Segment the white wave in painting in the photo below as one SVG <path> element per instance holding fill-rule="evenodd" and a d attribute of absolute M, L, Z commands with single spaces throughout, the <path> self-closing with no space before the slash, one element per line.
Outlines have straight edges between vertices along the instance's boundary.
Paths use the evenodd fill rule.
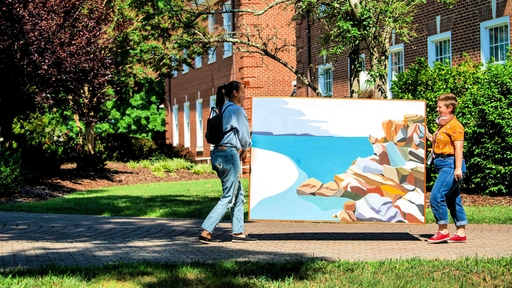
<path fill-rule="evenodd" d="M 299 172 L 294 162 L 288 157 L 282 154 L 267 150 L 253 147 L 251 150 L 252 165 L 251 176 L 252 179 L 260 179 L 257 181 L 251 181 L 251 190 L 259 192 L 250 195 L 250 207 L 252 208 L 261 200 L 285 191 L 297 181 L 299 174 Z"/>

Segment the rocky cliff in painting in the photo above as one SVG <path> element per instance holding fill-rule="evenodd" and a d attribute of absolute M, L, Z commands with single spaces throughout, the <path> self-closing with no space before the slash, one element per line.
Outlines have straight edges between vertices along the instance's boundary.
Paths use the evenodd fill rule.
<path fill-rule="evenodd" d="M 379 139 L 370 134 L 369 140 L 373 147 L 374 154 L 364 158 L 357 158 L 345 172 L 335 175 L 333 181 L 323 183 L 315 178 L 311 178 L 303 182 L 297 189 L 297 195 L 302 196 L 327 197 L 342 197 L 351 199 L 333 216 L 341 221 L 354 222 L 358 221 L 371 222 L 393 222 L 424 223 L 424 196 L 425 174 L 424 167 L 425 135 L 424 117 L 417 115 L 405 115 L 403 120 L 391 120 L 383 121 L 382 125 L 385 136 Z"/>

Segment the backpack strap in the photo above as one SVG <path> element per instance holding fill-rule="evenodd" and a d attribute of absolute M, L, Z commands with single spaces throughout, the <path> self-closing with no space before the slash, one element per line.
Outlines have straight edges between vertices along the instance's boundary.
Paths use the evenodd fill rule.
<path fill-rule="evenodd" d="M 227 109 L 228 108 L 232 106 L 234 106 L 234 104 L 228 105 L 230 104 L 227 104 L 222 111 L 222 115 Z M 224 132 L 223 131 L 223 135 L 225 135 L 229 133 L 236 128 L 234 127 L 230 127 L 232 128 L 228 130 Z M 230 103 L 232 102 L 227 102 Z"/>

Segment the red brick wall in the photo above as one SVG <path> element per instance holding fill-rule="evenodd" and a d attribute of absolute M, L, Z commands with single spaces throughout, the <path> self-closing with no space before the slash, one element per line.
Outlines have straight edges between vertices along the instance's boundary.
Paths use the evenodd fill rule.
<path fill-rule="evenodd" d="M 436 23 L 436 16 L 441 16 L 440 33 L 451 30 L 452 48 L 452 64 L 456 65 L 463 60 L 462 54 L 467 53 L 474 61 L 480 61 L 480 22 L 492 20 L 491 5 L 491 0 L 460 0 L 451 9 L 434 1 L 430 0 L 425 5 L 420 5 L 415 17 L 416 31 L 418 35 L 409 42 L 404 44 L 404 59 L 406 67 L 416 62 L 417 57 L 428 58 L 427 41 L 428 36 L 437 34 Z M 306 31 L 307 22 L 301 19 L 297 24 L 296 32 L 297 36 L 297 65 L 303 75 L 307 75 L 308 63 L 316 67 L 324 63 L 323 58 L 318 56 L 320 52 L 320 47 L 318 40 L 322 28 L 312 20 L 311 31 L 311 64 L 307 60 L 307 53 L 308 49 Z M 346 54 L 339 58 L 339 62 L 333 63 L 333 97 L 345 97 L 349 96 L 348 55 Z M 512 14 L 512 1 L 497 0 L 496 18 Z M 298 81 L 298 96 L 308 96 L 306 87 Z M 311 77 L 317 85 L 317 69 L 312 69 Z M 395 44 L 402 43 L 397 36 Z M 310 96 L 315 96 L 310 92 Z"/>
<path fill-rule="evenodd" d="M 167 143 L 177 144 L 172 142 L 173 129 L 172 124 L 172 106 L 176 103 L 179 108 L 179 135 L 180 143 L 184 144 L 183 105 L 187 99 L 190 103 L 190 136 L 191 150 L 199 157 L 209 157 L 209 144 L 204 140 L 204 152 L 196 152 L 196 129 L 197 125 L 195 117 L 196 113 L 195 101 L 198 97 L 198 90 L 203 101 L 203 122 L 208 118 L 210 105 L 209 100 L 210 96 L 216 93 L 217 87 L 232 80 L 238 80 L 246 85 L 246 99 L 243 105 L 251 122 L 251 111 L 252 96 L 289 96 L 292 91 L 292 83 L 296 78 L 294 74 L 277 62 L 257 54 L 241 52 L 237 52 L 232 56 L 223 59 L 223 45 L 217 48 L 217 61 L 211 64 L 207 64 L 208 58 L 203 56 L 203 66 L 197 69 L 190 68 L 189 72 L 185 74 L 180 72 L 177 77 L 166 81 L 167 115 Z M 295 23 L 290 20 L 293 14 L 291 7 L 286 10 L 273 9 L 271 13 L 258 17 L 235 15 L 237 31 L 243 31 L 243 27 L 256 28 L 256 25 L 279 27 L 278 43 L 290 43 L 291 47 L 277 55 L 292 66 L 296 66 L 295 49 Z M 266 2 L 244 0 L 235 2 L 235 9 L 251 9 L 264 7 Z M 222 15 L 216 15 L 216 24 L 222 23 Z M 272 34 L 268 32 L 261 35 L 268 38 Z M 256 36 L 250 39 L 255 40 Z"/>

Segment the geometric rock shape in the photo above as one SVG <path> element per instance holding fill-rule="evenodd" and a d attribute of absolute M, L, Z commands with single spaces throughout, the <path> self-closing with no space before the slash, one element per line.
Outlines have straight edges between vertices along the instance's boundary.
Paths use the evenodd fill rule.
<path fill-rule="evenodd" d="M 403 127 L 396 131 L 396 134 L 393 139 L 396 144 L 400 146 L 403 146 L 399 144 L 401 143 L 399 142 L 403 142 L 404 145 L 407 139 L 408 134 L 407 133 L 407 129 L 404 127 Z"/>
<path fill-rule="evenodd" d="M 395 126 L 393 121 L 391 120 L 384 120 L 382 123 L 383 132 L 384 132 L 386 138 L 384 142 L 390 141 L 392 140 L 394 135 L 393 136 L 392 131 L 394 127 Z"/>
<path fill-rule="evenodd" d="M 341 210 L 332 216 L 334 217 L 332 218 L 338 218 L 340 221 L 345 222 L 353 222 L 353 221 L 348 214 L 348 213 L 342 210 Z"/>
<path fill-rule="evenodd" d="M 346 211 L 350 211 L 354 212 L 356 209 L 356 202 L 354 201 L 348 201 L 344 203 L 344 208 L 342 208 Z"/>
<path fill-rule="evenodd" d="M 415 218 L 419 220 L 420 221 L 415 223 L 423 223 L 424 219 L 423 210 L 420 211 L 419 207 L 413 203 L 407 200 L 403 199 L 398 199 L 394 204 L 394 206 L 396 206 L 400 207 L 400 209 L 405 215 L 410 214 Z"/>
<path fill-rule="evenodd" d="M 372 156 L 369 156 L 366 158 L 374 162 L 378 163 L 379 159 L 378 156 L 374 155 L 370 155 Z"/>
<path fill-rule="evenodd" d="M 421 190 L 417 190 L 415 191 L 406 193 L 406 194 L 402 199 L 406 200 L 416 205 L 422 205 L 422 207 L 425 203 L 425 194 L 420 191 Z"/>
<path fill-rule="evenodd" d="M 395 167 L 404 166 L 406 162 L 406 161 L 394 143 L 390 142 L 384 144 L 386 151 L 388 155 L 390 164 L 388 165 Z M 377 156 L 381 157 L 378 155 L 377 155 Z"/>
<path fill-rule="evenodd" d="M 298 187 L 296 191 L 298 195 L 303 196 L 314 196 L 316 191 L 321 188 L 322 184 L 323 183 L 314 178 L 310 178 L 305 181 Z"/>
<path fill-rule="evenodd" d="M 424 181 L 425 179 L 425 172 L 424 167 L 422 164 L 421 166 L 417 166 L 411 169 L 411 172 L 415 178 L 419 179 Z"/>
<path fill-rule="evenodd" d="M 413 190 L 417 189 L 417 187 L 412 185 L 408 183 L 401 183 L 401 184 L 406 190 L 411 191 L 415 191 Z"/>
<path fill-rule="evenodd" d="M 410 149 L 408 150 L 409 160 L 417 162 L 423 164 L 425 159 L 424 153 L 426 152 L 422 149 Z"/>
<path fill-rule="evenodd" d="M 332 181 L 322 185 L 320 189 L 318 189 L 315 193 L 316 196 L 333 197 L 337 197 L 341 196 L 342 192 L 343 191 L 340 191 L 337 183 L 333 181 Z"/>
<path fill-rule="evenodd" d="M 389 165 L 389 157 L 385 147 L 384 144 L 380 143 L 377 143 L 373 145 L 373 148 L 374 154 L 380 159 L 376 162 L 382 165 Z"/>
<path fill-rule="evenodd" d="M 347 213 L 349 217 L 353 222 L 357 222 L 357 218 L 354 212 L 350 210 L 346 210 L 345 212 Z"/>
<path fill-rule="evenodd" d="M 424 122 L 425 118 L 421 115 L 413 114 L 406 114 L 405 113 L 404 118 L 408 126 L 411 126 L 416 123 L 424 124 Z"/>
<path fill-rule="evenodd" d="M 382 174 L 386 177 L 400 184 L 405 183 L 410 172 L 410 171 L 404 168 L 400 167 L 394 167 L 386 165 L 383 165 L 383 172 Z"/>
<path fill-rule="evenodd" d="M 381 174 L 382 174 L 382 165 L 379 164 L 366 158 L 362 158 L 358 157 L 355 162 L 354 165 L 358 170 L 364 173 Z"/>
<path fill-rule="evenodd" d="M 392 202 L 390 198 L 380 196 L 376 194 L 371 193 L 356 202 L 356 210 L 355 214 L 358 221 L 365 221 L 376 222 L 380 221 L 393 223 L 398 222 L 405 222 L 405 220 L 402 216 L 400 210 L 392 206 Z"/>
<path fill-rule="evenodd" d="M 355 172 L 357 173 L 354 173 L 355 178 L 358 178 L 370 186 L 377 186 L 388 185 L 393 187 L 404 192 L 407 192 L 401 185 L 386 177 L 381 175 L 373 174 L 362 174 Z"/>
<path fill-rule="evenodd" d="M 382 189 L 384 196 L 389 198 L 393 201 L 391 202 L 394 203 L 399 199 L 406 195 L 406 193 L 395 188 L 391 186 L 385 185 L 384 185 L 380 187 Z"/>

